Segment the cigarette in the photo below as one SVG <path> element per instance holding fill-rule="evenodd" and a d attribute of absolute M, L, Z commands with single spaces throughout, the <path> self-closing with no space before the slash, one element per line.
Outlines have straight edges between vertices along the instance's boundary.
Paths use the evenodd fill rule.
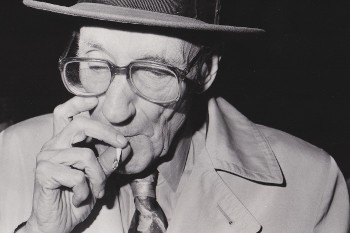
<path fill-rule="evenodd" d="M 116 148 L 116 159 L 118 162 L 119 163 L 122 151 L 121 148 Z"/>
<path fill-rule="evenodd" d="M 113 160 L 112 169 L 114 170 L 118 167 L 120 159 L 122 152 L 121 148 L 116 148 L 116 154 L 114 162 Z"/>

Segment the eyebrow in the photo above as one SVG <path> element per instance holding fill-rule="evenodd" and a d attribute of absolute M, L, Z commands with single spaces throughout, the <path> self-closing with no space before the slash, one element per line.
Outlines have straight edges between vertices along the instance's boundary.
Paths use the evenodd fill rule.
<path fill-rule="evenodd" d="M 145 60 L 157 62 L 167 65 L 175 67 L 179 69 L 184 69 L 184 67 L 179 67 L 183 62 L 183 60 L 179 58 L 169 59 L 166 58 L 158 55 L 146 55 L 144 56 L 135 60 Z M 106 53 L 107 54 L 112 57 L 114 56 L 107 50 L 107 49 L 102 46 L 104 45 L 91 41 L 87 41 L 81 40 L 82 44 L 86 45 L 90 48 L 96 49 Z M 81 48 L 79 45 L 79 53 Z"/>
<path fill-rule="evenodd" d="M 89 47 L 90 48 L 96 49 L 102 51 L 111 56 L 113 55 L 107 50 L 107 49 L 103 47 L 104 46 L 100 44 L 95 42 L 89 41 L 81 40 L 82 45 L 85 45 Z M 83 49 L 86 47 L 82 47 L 80 46 L 81 44 L 79 43 L 79 48 L 78 50 L 80 54 L 81 49 Z"/>
<path fill-rule="evenodd" d="M 142 58 L 136 60 L 147 60 L 161 63 L 167 65 L 175 67 L 179 69 L 182 69 L 182 67 L 177 67 L 182 63 L 179 58 L 173 59 L 167 59 L 167 58 L 156 55 L 147 55 Z"/>
<path fill-rule="evenodd" d="M 105 52 L 107 52 L 107 50 L 100 44 L 93 42 L 87 42 L 83 41 L 83 43 L 89 46 L 89 47 L 104 51 Z"/>

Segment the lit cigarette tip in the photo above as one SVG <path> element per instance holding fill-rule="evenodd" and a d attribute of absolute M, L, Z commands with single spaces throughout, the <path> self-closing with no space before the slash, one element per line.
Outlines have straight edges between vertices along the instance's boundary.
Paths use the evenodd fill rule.
<path fill-rule="evenodd" d="M 121 155 L 122 151 L 121 148 L 116 148 L 116 158 L 119 163 Z"/>
<path fill-rule="evenodd" d="M 119 164 L 119 162 L 121 155 L 122 151 L 121 148 L 116 148 L 116 154 L 115 159 L 112 165 L 112 170 L 116 170 Z"/>

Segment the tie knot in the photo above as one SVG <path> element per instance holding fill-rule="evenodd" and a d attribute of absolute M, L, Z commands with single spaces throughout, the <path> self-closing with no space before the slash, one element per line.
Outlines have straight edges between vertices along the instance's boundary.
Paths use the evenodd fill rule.
<path fill-rule="evenodd" d="M 131 186 L 134 197 L 135 205 L 135 213 L 130 226 L 128 233 L 165 233 L 168 225 L 166 217 L 163 211 L 156 200 L 155 187 L 156 189 L 158 172 L 156 172 L 144 178 L 140 179 L 136 179 L 131 182 Z"/>
<path fill-rule="evenodd" d="M 156 172 L 144 178 L 138 179 L 133 180 L 131 183 L 131 187 L 133 194 L 134 198 L 137 197 L 151 197 L 155 198 L 156 196 L 155 190 L 157 183 L 158 172 Z"/>

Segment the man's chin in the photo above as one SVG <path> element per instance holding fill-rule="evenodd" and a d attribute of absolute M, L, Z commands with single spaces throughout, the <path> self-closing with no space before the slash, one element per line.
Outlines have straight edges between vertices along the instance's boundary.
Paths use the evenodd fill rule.
<path fill-rule="evenodd" d="M 132 155 L 122 162 L 118 168 L 117 172 L 121 174 L 138 174 L 152 170 L 156 169 L 157 168 L 152 165 L 154 165 L 154 161 L 152 156 L 143 156 L 140 154 L 132 154 Z"/>

